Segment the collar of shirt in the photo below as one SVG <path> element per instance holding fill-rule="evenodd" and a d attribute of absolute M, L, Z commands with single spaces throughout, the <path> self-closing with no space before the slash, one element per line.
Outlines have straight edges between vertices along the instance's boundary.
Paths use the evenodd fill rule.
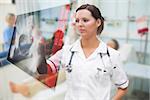
<path fill-rule="evenodd" d="M 98 53 L 107 53 L 107 45 L 101 40 L 99 40 L 100 42 L 99 46 L 96 48 L 95 52 Z M 82 49 L 80 40 L 82 39 L 79 39 L 71 46 L 70 51 L 73 52 L 80 52 Z"/>

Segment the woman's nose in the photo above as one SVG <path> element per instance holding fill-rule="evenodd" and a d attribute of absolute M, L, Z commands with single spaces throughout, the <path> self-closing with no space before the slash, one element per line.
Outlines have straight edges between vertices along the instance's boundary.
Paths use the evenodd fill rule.
<path fill-rule="evenodd" d="M 78 26 L 81 26 L 79 27 L 83 26 L 83 22 L 81 21 L 79 21 L 78 24 Z"/>

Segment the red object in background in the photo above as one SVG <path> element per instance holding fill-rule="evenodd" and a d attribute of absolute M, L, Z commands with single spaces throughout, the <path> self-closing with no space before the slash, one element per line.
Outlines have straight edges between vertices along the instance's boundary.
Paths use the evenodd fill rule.
<path fill-rule="evenodd" d="M 62 30 L 58 29 L 54 34 L 54 41 L 52 49 L 52 54 L 55 54 L 57 51 L 61 49 L 63 45 L 63 41 L 64 33 Z"/>
<path fill-rule="evenodd" d="M 138 30 L 137 28 L 137 30 L 139 35 L 142 36 L 149 31 L 148 29 L 147 20 L 148 22 L 148 17 L 146 16 L 141 16 L 143 17 L 139 17 L 136 21 Z"/>
<path fill-rule="evenodd" d="M 148 32 L 148 27 L 141 29 L 138 30 L 138 33 L 143 36 L 144 34 Z"/>
<path fill-rule="evenodd" d="M 66 10 L 70 10 L 71 7 L 70 4 L 67 4 L 66 6 Z"/>
<path fill-rule="evenodd" d="M 66 31 L 67 20 L 69 16 L 69 13 L 71 8 L 70 4 L 67 4 L 65 8 L 63 9 L 62 10 L 60 15 L 60 19 L 64 21 L 58 21 L 58 28 L 56 32 L 54 34 L 54 39 L 52 48 L 51 53 L 52 55 L 56 53 L 57 51 L 61 49 L 64 43 L 63 40 L 64 36 L 64 32 Z M 49 87 L 55 87 L 56 85 L 58 74 L 57 70 L 56 68 L 56 72 L 54 72 L 52 71 L 50 66 L 47 66 L 48 72 L 47 71 L 48 76 L 44 79 L 44 83 Z"/>
<path fill-rule="evenodd" d="M 54 72 L 51 72 L 47 74 L 41 74 L 38 76 L 38 80 L 39 80 L 49 87 L 51 88 L 56 86 L 57 82 L 58 72 L 52 73 Z"/>
<path fill-rule="evenodd" d="M 58 73 L 52 73 L 50 74 L 44 79 L 44 83 L 49 87 L 51 88 L 56 86 L 57 82 L 56 84 L 57 81 Z"/>
<path fill-rule="evenodd" d="M 56 72 L 53 72 L 51 68 L 51 66 L 47 65 L 47 76 L 43 79 L 45 80 L 43 80 L 46 85 L 51 88 L 56 86 L 57 79 L 58 75 L 57 69 L 56 67 Z M 52 55 L 56 53 L 57 51 L 61 49 L 63 45 L 63 41 L 64 33 L 62 30 L 58 29 L 54 34 L 54 40 L 52 50 Z"/>

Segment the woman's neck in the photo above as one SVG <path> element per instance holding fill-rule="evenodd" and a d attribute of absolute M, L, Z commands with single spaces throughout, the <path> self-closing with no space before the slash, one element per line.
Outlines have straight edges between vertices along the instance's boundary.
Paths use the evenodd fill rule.
<path fill-rule="evenodd" d="M 82 48 L 97 48 L 98 47 L 100 42 L 97 37 L 93 37 L 92 39 L 92 37 L 89 39 L 81 39 L 81 44 Z"/>

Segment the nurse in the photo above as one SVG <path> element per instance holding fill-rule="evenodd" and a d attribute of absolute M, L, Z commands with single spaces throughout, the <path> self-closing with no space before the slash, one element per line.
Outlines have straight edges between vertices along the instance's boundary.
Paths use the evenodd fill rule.
<path fill-rule="evenodd" d="M 47 60 L 48 67 L 44 67 L 47 69 L 47 73 L 57 73 L 57 71 L 62 69 L 63 68 L 67 69 L 66 70 L 66 77 L 67 89 L 65 97 L 65 100 L 121 100 L 124 95 L 126 94 L 128 85 L 129 83 L 128 79 L 125 73 L 122 68 L 122 64 L 120 60 L 120 56 L 119 52 L 109 47 L 100 39 L 98 39 L 98 37 L 101 33 L 104 27 L 104 19 L 102 16 L 100 11 L 96 6 L 88 4 L 84 4 L 79 7 L 76 11 L 76 17 L 75 15 L 76 20 L 75 25 L 80 33 L 80 37 L 75 43 L 70 46 L 64 46 L 62 50 L 59 51 L 54 55 Z M 115 84 L 118 89 L 113 98 L 110 98 L 111 84 Z M 48 70 L 51 69 L 50 71 Z"/>
<path fill-rule="evenodd" d="M 109 47 L 100 39 L 98 39 L 98 35 L 100 35 L 104 27 L 104 19 L 101 14 L 101 13 L 97 7 L 93 5 L 87 4 L 80 6 L 76 11 L 76 22 L 75 24 L 77 28 L 80 33 L 80 39 L 75 42 L 72 46 L 68 47 L 64 46 L 62 50 L 57 52 L 56 54 L 47 60 L 47 62 L 50 66 L 54 68 L 58 68 L 60 61 L 63 67 L 66 68 L 67 90 L 66 97 L 65 95 L 65 100 L 111 100 L 109 99 L 117 100 L 121 100 L 124 95 L 126 94 L 129 81 L 125 73 L 122 68 L 123 67 L 119 57 L 121 57 L 120 56 L 119 52 Z M 111 84 L 115 84 L 118 88 L 117 92 L 116 93 L 113 98 L 110 98 L 110 96 Z"/>

